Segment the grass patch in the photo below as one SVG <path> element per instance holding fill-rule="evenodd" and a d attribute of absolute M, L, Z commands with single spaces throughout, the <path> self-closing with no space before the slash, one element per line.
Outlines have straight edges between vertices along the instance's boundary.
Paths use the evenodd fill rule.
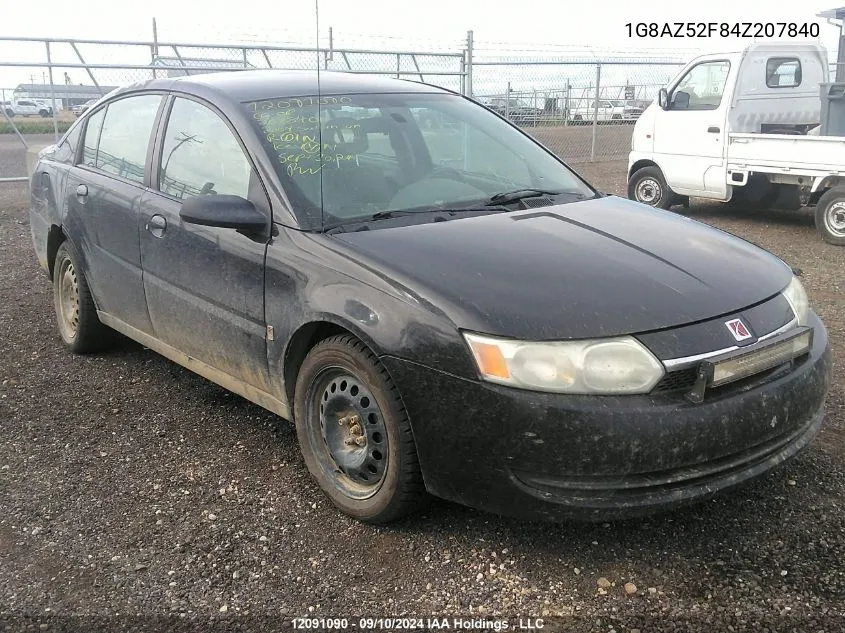
<path fill-rule="evenodd" d="M 15 125 L 21 134 L 49 134 L 54 132 L 52 119 L 46 120 L 31 120 L 15 121 Z M 13 129 L 7 120 L 0 118 L 0 134 L 14 134 Z M 60 120 L 57 122 L 59 134 L 64 133 L 72 125 L 73 121 L 64 121 Z"/>

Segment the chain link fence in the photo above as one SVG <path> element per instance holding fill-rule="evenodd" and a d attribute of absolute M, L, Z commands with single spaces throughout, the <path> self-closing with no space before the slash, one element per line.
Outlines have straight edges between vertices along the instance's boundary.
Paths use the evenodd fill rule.
<path fill-rule="evenodd" d="M 531 50 L 504 50 L 499 44 L 475 42 L 471 31 L 463 45 L 448 44 L 456 50 L 425 51 L 371 50 L 326 46 L 309 48 L 260 45 L 162 42 L 155 37 L 150 41 L 125 42 L 98 40 L 0 38 L 0 79 L 12 75 L 25 80 L 0 89 L 0 180 L 25 178 L 24 150 L 30 142 L 43 145 L 59 137 L 93 101 L 119 86 L 152 79 L 218 71 L 237 71 L 247 69 L 321 69 L 403 78 L 434 84 L 472 97 L 517 124 L 568 162 L 623 160 L 628 156 L 634 122 L 664 86 L 697 51 L 689 50 L 672 57 L 657 57 L 654 52 L 617 53 L 592 51 Z M 831 79 L 836 75 L 836 63 L 831 64 Z"/>

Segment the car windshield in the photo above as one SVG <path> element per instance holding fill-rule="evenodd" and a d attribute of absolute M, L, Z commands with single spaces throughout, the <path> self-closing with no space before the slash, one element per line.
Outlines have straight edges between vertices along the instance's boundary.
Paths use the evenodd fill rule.
<path fill-rule="evenodd" d="M 496 194 L 528 190 L 567 194 L 569 200 L 592 196 L 596 193 L 554 156 L 492 112 L 456 94 L 414 93 L 282 98 L 245 103 L 303 227 L 318 228 L 349 221 L 366 220 L 384 212 L 423 212 L 441 209 L 459 209 L 489 203 Z"/>

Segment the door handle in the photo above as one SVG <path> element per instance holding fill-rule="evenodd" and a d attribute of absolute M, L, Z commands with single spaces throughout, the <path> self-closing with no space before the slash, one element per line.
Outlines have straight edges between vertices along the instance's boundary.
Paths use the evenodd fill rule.
<path fill-rule="evenodd" d="M 167 225 L 166 219 L 162 216 L 158 214 L 154 214 L 145 225 L 145 229 L 149 231 L 154 237 L 160 238 L 164 235 Z"/>
<path fill-rule="evenodd" d="M 81 184 L 77 186 L 76 191 L 76 195 L 81 198 L 83 198 L 88 196 L 88 189 L 87 185 L 83 184 Z"/>
<path fill-rule="evenodd" d="M 720 128 L 716 126 L 711 126 L 707 128 L 708 133 L 720 133 Z"/>

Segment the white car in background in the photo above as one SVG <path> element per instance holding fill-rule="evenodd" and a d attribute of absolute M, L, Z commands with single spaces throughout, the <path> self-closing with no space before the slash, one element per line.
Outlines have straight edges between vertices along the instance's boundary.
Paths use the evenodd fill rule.
<path fill-rule="evenodd" d="M 569 120 L 573 123 L 592 122 L 594 118 L 598 122 L 613 122 L 622 123 L 626 121 L 636 121 L 645 109 L 623 99 L 601 99 L 596 102 L 596 100 L 576 102 L 569 110 Z"/>

